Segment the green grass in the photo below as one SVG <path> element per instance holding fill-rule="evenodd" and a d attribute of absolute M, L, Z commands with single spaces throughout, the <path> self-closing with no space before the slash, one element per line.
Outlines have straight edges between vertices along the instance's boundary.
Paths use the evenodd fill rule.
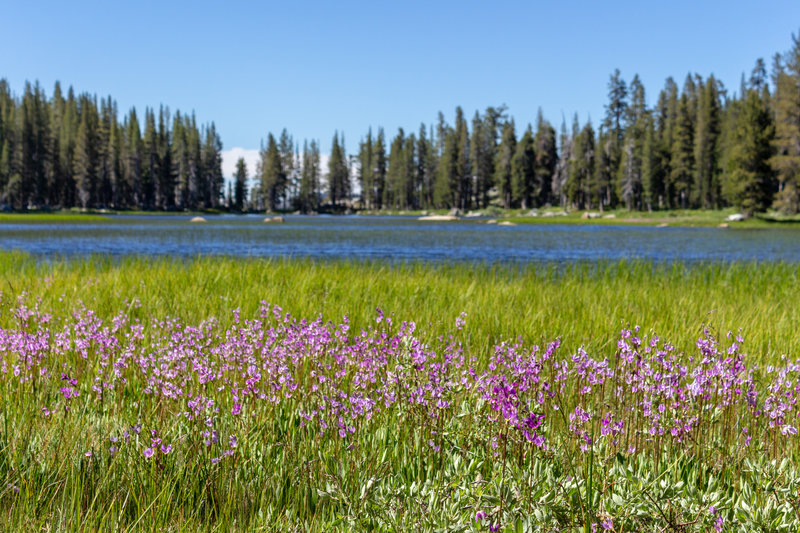
<path fill-rule="evenodd" d="M 92 258 L 81 260 L 38 262 L 25 254 L 0 253 L 0 278 L 7 297 L 27 291 L 54 309 L 64 311 L 78 299 L 109 317 L 127 300 L 141 301 L 140 316 L 178 316 L 193 323 L 213 315 L 226 323 L 235 307 L 252 314 L 262 300 L 281 306 L 295 316 L 336 320 L 347 314 L 356 328 L 371 325 L 378 307 L 402 320 L 413 320 L 434 334 L 447 333 L 460 312 L 467 312 L 467 346 L 479 355 L 499 341 L 520 337 L 528 343 L 560 336 L 569 351 L 583 345 L 591 351 L 607 348 L 620 328 L 628 324 L 653 330 L 665 337 L 687 339 L 687 332 L 700 332 L 705 323 L 722 332 L 743 330 L 747 351 L 769 359 L 797 350 L 800 345 L 800 266 L 789 264 L 756 264 L 656 265 L 639 261 L 611 263 L 521 267 L 411 264 L 390 266 L 384 263 L 300 260 L 201 258 L 189 260 Z"/>
<path fill-rule="evenodd" d="M 706 458 L 673 449 L 663 456 L 623 455 L 598 444 L 588 456 L 564 446 L 541 452 L 516 452 L 513 462 L 491 448 L 491 436 L 502 430 L 500 425 L 472 426 L 486 419 L 456 402 L 446 420 L 434 422 L 422 411 L 380 415 L 350 443 L 318 438 L 300 423 L 297 404 L 286 402 L 272 409 L 260 403 L 248 417 L 229 417 L 227 404 L 215 425 L 222 434 L 239 434 L 238 455 L 213 466 L 210 452 L 197 437 L 202 422 L 177 418 L 178 404 L 143 392 L 145 379 L 132 365 L 127 386 L 107 391 L 107 402 L 97 403 L 90 388 L 97 359 L 94 351 L 88 360 L 74 354 L 68 373 L 83 371 L 81 394 L 66 412 L 43 418 L 40 407 L 59 401 L 58 392 L 11 379 L 0 380 L 0 530 L 96 531 L 384 531 L 485 530 L 490 520 L 502 521 L 504 530 L 589 530 L 589 523 L 612 517 L 618 530 L 711 530 L 716 516 L 708 511 L 712 505 L 743 530 L 790 530 L 795 527 L 800 486 L 797 449 L 781 463 L 755 451 L 746 459 L 722 445 L 705 451 Z M 399 320 L 415 320 L 428 341 L 452 331 L 457 314 L 467 312 L 467 325 L 460 334 L 467 352 L 484 366 L 496 341 L 519 337 L 531 344 L 561 336 L 563 357 L 584 345 L 596 357 L 613 356 L 619 329 L 628 323 L 651 329 L 690 353 L 706 322 L 722 333 L 741 328 L 746 340 L 742 350 L 763 363 L 776 362 L 784 352 L 796 358 L 800 344 L 800 265 L 787 264 L 656 265 L 638 262 L 519 267 L 407 264 L 335 261 L 201 258 L 191 260 L 95 257 L 78 260 L 38 260 L 22 253 L 0 253 L 1 327 L 19 328 L 19 318 L 6 311 L 21 294 L 60 321 L 70 316 L 80 301 L 108 321 L 123 309 L 146 324 L 153 318 L 180 317 L 185 325 L 217 316 L 221 327 L 232 326 L 234 307 L 246 317 L 257 316 L 261 299 L 279 306 L 299 318 L 323 317 L 337 322 L 347 314 L 354 328 L 374 326 L 377 306 Z M 176 451 L 145 462 L 140 449 L 148 445 L 150 428 L 176 444 Z M 108 453 L 108 436 L 141 422 L 142 435 L 115 455 Z M 473 520 L 478 509 L 490 515 L 482 524 Z M 427 443 L 438 438 L 440 453 Z"/>
<path fill-rule="evenodd" d="M 627 225 L 693 227 L 757 228 L 796 227 L 800 224 L 800 217 L 784 216 L 774 212 L 759 214 L 742 221 L 734 222 L 727 221 L 728 216 L 738 212 L 734 209 L 729 208 L 721 210 L 670 210 L 646 212 L 630 211 L 623 209 L 618 209 L 600 213 L 601 217 L 588 219 L 582 217 L 587 211 L 571 211 L 565 216 L 543 216 L 549 211 L 561 211 L 552 209 L 542 210 L 537 217 L 528 216 L 528 212 L 514 212 L 513 222 L 532 224 L 548 224 Z"/>
<path fill-rule="evenodd" d="M 7 223 L 61 223 L 92 222 L 108 221 L 112 219 L 108 216 L 93 214 L 75 213 L 67 211 L 60 211 L 49 213 L 38 212 L 32 213 L 0 213 L 0 224 Z"/>
<path fill-rule="evenodd" d="M 800 216 L 785 216 L 774 212 L 760 213 L 743 221 L 729 222 L 725 219 L 738 211 L 731 208 L 719 210 L 668 210 L 647 212 L 629 211 L 625 209 L 618 209 L 604 212 L 602 217 L 589 219 L 583 218 L 586 211 L 571 211 L 564 216 L 544 216 L 550 212 L 564 212 L 560 209 L 546 208 L 538 210 L 538 216 L 530 216 L 530 210 L 513 209 L 509 210 L 494 207 L 475 211 L 483 216 L 505 219 L 521 224 L 613 225 L 671 226 L 680 227 L 715 227 L 724 226 L 731 229 L 740 228 L 775 228 L 782 227 L 795 228 L 800 227 Z M 0 223 L 65 223 L 111 221 L 121 222 L 114 216 L 118 214 L 137 215 L 211 215 L 225 213 L 218 210 L 192 211 L 116 211 L 110 210 L 81 212 L 75 209 L 49 212 L 0 213 Z M 384 211 L 363 211 L 362 214 L 377 215 L 391 215 L 420 216 L 424 214 L 447 214 L 449 210 L 411 211 L 382 210 Z M 481 223 L 485 221 L 467 217 L 461 219 L 465 223 Z"/>

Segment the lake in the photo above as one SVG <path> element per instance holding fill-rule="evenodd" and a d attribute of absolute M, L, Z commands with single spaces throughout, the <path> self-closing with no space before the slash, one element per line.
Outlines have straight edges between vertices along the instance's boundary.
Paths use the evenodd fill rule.
<path fill-rule="evenodd" d="M 98 253 L 111 255 L 178 256 L 218 255 L 250 257 L 292 257 L 368 259 L 399 261 L 514 263 L 586 261 L 632 259 L 693 262 L 712 261 L 777 261 L 800 262 L 800 229 L 744 229 L 659 227 L 649 226 L 540 224 L 509 226 L 491 225 L 479 220 L 448 222 L 419 221 L 414 217 L 386 216 L 286 216 L 283 224 L 263 223 L 263 215 L 228 215 L 206 216 L 208 223 L 191 223 L 189 215 L 115 215 L 107 221 L 68 223 L 12 223 L 0 225 L 0 249 L 23 250 L 39 256 L 80 256 Z"/>

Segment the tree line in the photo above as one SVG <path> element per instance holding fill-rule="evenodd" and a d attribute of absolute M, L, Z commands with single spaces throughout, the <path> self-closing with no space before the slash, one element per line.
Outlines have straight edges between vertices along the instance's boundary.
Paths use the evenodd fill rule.
<path fill-rule="evenodd" d="M 617 69 L 609 78 L 604 118 L 596 125 L 574 117 L 569 125 L 563 120 L 559 131 L 539 112 L 534 123 L 519 128 L 505 106 L 490 107 L 468 118 L 459 106 L 451 125 L 441 112 L 434 124 L 421 124 L 416 132 L 397 131 L 390 139 L 383 128 L 369 129 L 349 156 L 343 135 L 335 132 L 325 166 L 317 140 L 296 142 L 287 130 L 266 137 L 251 181 L 244 159 L 237 162 L 235 175 L 225 191 L 221 167 L 222 143 L 213 123 L 198 128 L 194 114 L 170 113 L 168 108 L 146 109 L 142 124 L 134 108 L 120 120 L 115 101 L 69 91 L 65 98 L 58 83 L 50 100 L 39 85 L 27 83 L 22 98 L 12 96 L 7 82 L 0 79 L 0 203 L 19 209 L 43 206 L 130 209 L 168 209 L 297 210 L 304 212 L 352 209 L 380 210 L 513 208 L 530 209 L 548 205 L 574 209 L 616 209 L 641 210 L 736 207 L 748 213 L 774 208 L 786 213 L 798 213 L 800 201 L 800 35 L 792 36 L 792 49 L 773 57 L 770 74 L 761 58 L 733 94 L 714 76 L 687 75 L 681 87 L 670 76 L 650 108 L 639 75 L 626 82 Z"/>
<path fill-rule="evenodd" d="M 647 107 L 645 89 L 637 74 L 628 84 L 617 69 L 610 77 L 605 115 L 596 128 L 591 121 L 581 124 L 576 114 L 569 127 L 563 122 L 559 134 L 539 110 L 536 122 L 520 131 L 504 106 L 490 107 L 468 120 L 460 107 L 456 108 L 454 124 L 448 124 L 441 112 L 434 126 L 422 124 L 417 133 L 400 130 L 389 140 L 382 128 L 365 133 L 353 155 L 344 154 L 344 137 L 334 135 L 326 180 L 320 167 L 319 142 L 304 143 L 302 154 L 285 129 L 277 139 L 271 133 L 262 149 L 250 200 L 254 208 L 315 210 L 322 205 L 368 209 L 481 209 L 490 205 L 527 209 L 550 205 L 573 209 L 615 209 L 641 210 L 736 207 L 749 214 L 773 207 L 785 213 L 797 213 L 800 206 L 800 35 L 792 37 L 792 50 L 774 56 L 769 77 L 763 59 L 759 59 L 748 77 L 743 76 L 738 92 L 731 94 L 715 76 L 687 75 L 681 88 L 672 77 L 668 78 L 653 107 Z M 241 160 L 237 172 L 237 208 L 246 205 L 247 168 Z"/>
<path fill-rule="evenodd" d="M 0 202 L 15 209 L 44 208 L 69 208 L 158 209 L 204 209 L 221 207 L 223 179 L 221 165 L 222 142 L 213 123 L 199 127 L 194 114 L 170 113 L 169 108 L 145 109 L 143 127 L 134 107 L 120 121 L 117 105 L 111 98 L 100 99 L 87 93 L 76 95 L 71 87 L 64 97 L 60 84 L 56 83 L 52 97 L 48 99 L 39 84 L 26 83 L 22 98 L 14 98 L 6 80 L 0 80 Z"/>

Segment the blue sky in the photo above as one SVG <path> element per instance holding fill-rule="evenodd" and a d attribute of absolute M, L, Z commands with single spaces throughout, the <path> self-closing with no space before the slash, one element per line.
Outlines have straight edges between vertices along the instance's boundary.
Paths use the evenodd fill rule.
<path fill-rule="evenodd" d="M 772 55 L 790 48 L 791 34 L 800 31 L 800 1 L 747 1 L 469 2 L 408 1 L 404 2 L 149 2 L 25 1 L 1 0 L 0 7 L 0 73 L 20 95 L 26 80 L 39 80 L 49 95 L 56 80 L 77 90 L 115 97 L 121 110 L 163 104 L 182 111 L 195 111 L 200 122 L 215 121 L 226 151 L 226 170 L 236 154 L 250 157 L 268 133 L 287 128 L 296 140 L 319 139 L 327 151 L 335 129 L 345 133 L 348 151 L 354 151 L 368 127 L 383 126 L 390 138 L 399 127 L 416 132 L 421 122 L 432 124 L 441 110 L 452 123 L 455 107 L 461 104 L 468 116 L 491 105 L 506 104 L 519 127 L 535 120 L 538 107 L 556 127 L 577 112 L 582 122 L 591 117 L 595 124 L 604 114 L 608 77 L 618 67 L 627 81 L 639 73 L 651 104 L 670 74 L 681 84 L 687 73 L 714 74 L 733 92 L 760 56 L 770 65 Z"/>

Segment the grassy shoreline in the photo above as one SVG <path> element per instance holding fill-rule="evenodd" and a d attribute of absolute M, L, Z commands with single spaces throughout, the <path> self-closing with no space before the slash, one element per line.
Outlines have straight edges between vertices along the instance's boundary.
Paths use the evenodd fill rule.
<path fill-rule="evenodd" d="M 543 209 L 536 211 L 536 216 L 531 216 L 531 210 L 514 210 L 489 209 L 470 212 L 475 216 L 461 216 L 459 222 L 465 223 L 485 223 L 487 218 L 506 221 L 516 224 L 620 225 L 651 226 L 747 228 L 800 228 L 800 216 L 785 216 L 774 213 L 760 213 L 741 221 L 729 221 L 727 217 L 736 213 L 734 209 L 714 210 L 673 210 L 646 212 L 629 211 L 622 209 L 604 212 L 590 211 L 571 211 L 567 213 L 559 209 Z M 70 211 L 0 213 L 0 223 L 48 223 L 119 222 L 118 215 L 159 216 L 185 216 L 226 214 L 218 210 L 206 211 L 133 211 L 89 210 L 84 212 Z M 448 210 L 414 211 L 385 210 L 381 211 L 361 211 L 356 214 L 379 216 L 420 216 L 433 214 L 442 215 L 447 214 Z"/>

